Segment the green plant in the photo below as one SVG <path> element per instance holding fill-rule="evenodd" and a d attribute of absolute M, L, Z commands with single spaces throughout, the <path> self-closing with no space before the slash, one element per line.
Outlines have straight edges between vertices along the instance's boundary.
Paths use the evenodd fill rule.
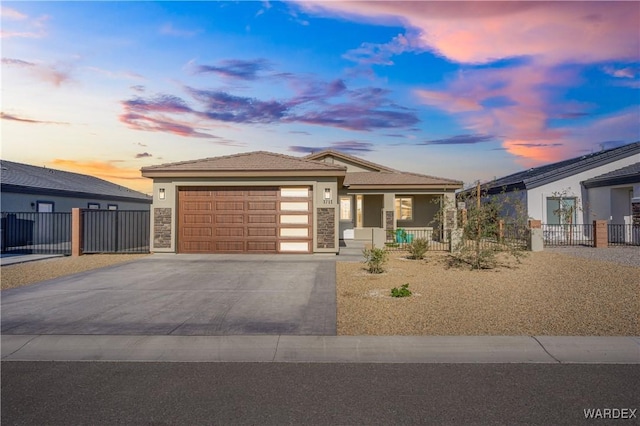
<path fill-rule="evenodd" d="M 384 265 L 387 260 L 388 254 L 386 250 L 381 248 L 374 248 L 376 247 L 370 249 L 364 248 L 363 253 L 365 259 L 364 263 L 367 264 L 367 268 L 368 272 L 378 274 L 384 272 Z"/>
<path fill-rule="evenodd" d="M 422 259 L 429 248 L 429 243 L 426 238 L 417 238 L 410 243 L 407 247 L 410 254 L 410 258 L 417 260 Z"/>
<path fill-rule="evenodd" d="M 409 284 L 405 283 L 399 288 L 395 288 L 395 287 L 391 289 L 391 296 L 394 297 L 408 297 L 412 295 L 412 291 L 408 289 Z"/>

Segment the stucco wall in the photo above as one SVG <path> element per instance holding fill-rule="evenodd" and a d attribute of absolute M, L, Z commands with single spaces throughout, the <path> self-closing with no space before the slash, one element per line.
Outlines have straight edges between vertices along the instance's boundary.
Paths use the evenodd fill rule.
<path fill-rule="evenodd" d="M 43 202 L 54 202 L 54 212 L 70 212 L 72 208 L 88 208 L 88 203 L 99 203 L 101 209 L 107 209 L 110 204 L 117 205 L 118 210 L 150 210 L 150 203 L 140 203 L 125 201 L 109 200 L 97 198 L 78 198 L 55 196 L 2 192 L 0 195 L 0 210 L 3 212 L 36 212 L 36 206 L 38 201 Z"/>

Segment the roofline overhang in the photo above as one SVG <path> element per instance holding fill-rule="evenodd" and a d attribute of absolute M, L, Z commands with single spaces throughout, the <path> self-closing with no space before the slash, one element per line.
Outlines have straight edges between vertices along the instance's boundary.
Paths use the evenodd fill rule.
<path fill-rule="evenodd" d="M 349 190 L 382 190 L 380 189 L 388 190 L 388 189 L 404 191 L 405 190 L 433 190 L 454 191 L 461 188 L 463 184 L 421 184 L 415 185 L 400 184 L 396 185 L 390 184 L 381 184 L 377 185 L 367 184 L 350 184 L 344 186 Z"/>
<path fill-rule="evenodd" d="M 637 174 L 630 175 L 613 177 L 600 179 L 596 178 L 591 179 L 581 182 L 584 187 L 588 189 L 593 188 L 608 186 L 630 184 L 636 184 L 640 183 L 640 178 Z"/>
<path fill-rule="evenodd" d="M 138 198 L 124 195 L 119 196 L 95 193 L 91 193 L 36 187 L 8 184 L 0 184 L 0 192 L 23 194 L 29 194 L 49 196 L 54 196 L 69 197 L 87 199 L 99 199 L 113 201 L 121 201 L 143 203 L 148 204 L 152 204 L 152 198 Z"/>
<path fill-rule="evenodd" d="M 209 178 L 213 177 L 218 178 L 255 177 L 330 177 L 344 178 L 346 175 L 346 170 L 254 170 L 250 171 L 206 170 L 149 170 L 141 169 L 142 176 L 149 178 Z"/>

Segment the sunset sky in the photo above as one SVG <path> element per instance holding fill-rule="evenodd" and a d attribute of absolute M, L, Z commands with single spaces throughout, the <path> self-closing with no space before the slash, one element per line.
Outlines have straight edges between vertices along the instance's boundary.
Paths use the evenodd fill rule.
<path fill-rule="evenodd" d="M 1 155 L 3 159 L 93 175 L 144 192 L 151 192 L 151 181 L 140 176 L 141 166 L 261 150 L 300 156 L 329 147 L 398 169 L 472 182 L 487 180 L 527 168 L 640 140 L 640 2 L 453 2 L 350 2 L 332 1 L 310 2 L 2 2 Z"/>

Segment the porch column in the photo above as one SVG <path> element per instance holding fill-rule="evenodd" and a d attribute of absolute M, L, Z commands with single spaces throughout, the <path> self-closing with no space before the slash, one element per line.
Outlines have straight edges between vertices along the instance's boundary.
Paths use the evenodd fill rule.
<path fill-rule="evenodd" d="M 384 229 L 387 231 L 396 229 L 396 225 L 395 208 L 395 193 L 384 193 L 384 205 L 383 209 L 384 213 Z"/>

